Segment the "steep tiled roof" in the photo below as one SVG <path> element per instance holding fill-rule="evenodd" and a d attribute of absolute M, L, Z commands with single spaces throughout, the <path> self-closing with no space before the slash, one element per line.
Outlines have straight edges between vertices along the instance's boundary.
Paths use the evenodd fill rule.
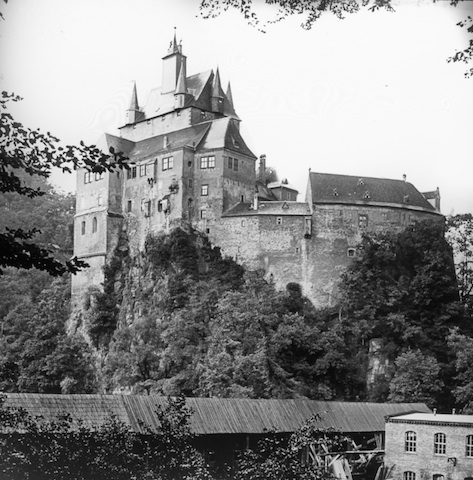
<path fill-rule="evenodd" d="M 253 154 L 244 141 L 234 120 L 228 117 L 224 117 L 212 121 L 210 130 L 202 145 L 202 149 L 213 149 L 224 148 L 256 159 L 256 156 Z"/>
<path fill-rule="evenodd" d="M 133 148 L 130 153 L 130 159 L 136 161 L 142 158 L 159 153 L 167 150 L 168 151 L 186 146 L 193 146 L 197 147 L 210 128 L 210 123 L 206 122 L 183 129 L 155 136 L 135 143 Z M 167 137 L 167 149 L 164 148 L 164 137 Z"/>
<path fill-rule="evenodd" d="M 271 400 L 203 398 L 186 398 L 186 404 L 193 412 L 191 419 L 191 430 L 196 434 L 262 433 L 266 430 L 273 429 L 283 432 L 293 432 L 315 413 L 322 414 L 320 427 L 333 427 L 346 433 L 363 432 L 380 432 L 385 430 L 385 417 L 407 412 L 430 412 L 425 404 L 417 403 L 391 404 L 317 401 L 300 399 L 288 400 Z M 82 420 L 87 426 L 97 426 L 103 423 L 111 413 L 137 432 L 143 431 L 143 424 L 154 430 L 160 427 L 156 414 L 156 407 L 165 405 L 167 401 L 165 397 L 151 396 L 99 395 L 11 394 L 7 394 L 6 406 L 23 408 L 33 415 L 41 415 L 46 419 L 53 419 L 59 414 L 68 412 L 74 420 Z"/>
<path fill-rule="evenodd" d="M 161 86 L 150 91 L 144 110 L 145 115 L 147 119 L 170 112 L 174 110 L 174 92 L 170 92 L 165 94 L 161 94 Z M 211 80 L 213 71 L 209 70 L 186 78 L 187 91 L 193 95 L 196 103 L 203 103 L 200 98 L 205 87 Z M 210 106 L 206 100 L 201 106 L 210 109 Z"/>
<path fill-rule="evenodd" d="M 133 142 L 120 137 L 105 133 L 99 139 L 97 143 L 97 147 L 101 149 L 104 153 L 108 153 L 111 146 L 117 153 L 121 152 L 125 154 L 125 155 L 129 155 L 135 144 Z"/>
<path fill-rule="evenodd" d="M 239 203 L 228 210 L 223 215 L 224 217 L 239 216 L 271 215 L 286 216 L 291 216 L 311 215 L 309 205 L 306 203 L 290 201 L 271 201 L 267 202 L 261 201 L 258 204 L 258 209 L 254 210 L 253 203 Z"/>
<path fill-rule="evenodd" d="M 433 213 L 437 212 L 418 190 L 410 183 L 402 180 L 398 180 L 330 174 L 310 172 L 309 181 L 312 194 L 311 201 L 315 204 L 349 204 L 384 205 L 428 211 Z"/>

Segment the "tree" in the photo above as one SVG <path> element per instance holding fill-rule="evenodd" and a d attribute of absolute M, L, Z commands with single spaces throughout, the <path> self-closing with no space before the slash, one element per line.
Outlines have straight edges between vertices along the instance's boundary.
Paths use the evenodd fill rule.
<path fill-rule="evenodd" d="M 463 413 L 473 414 L 473 338 L 460 333 L 457 329 L 453 329 L 448 338 L 448 343 L 455 356 L 455 368 L 456 372 L 454 394 L 459 406 L 463 411 Z"/>
<path fill-rule="evenodd" d="M 70 173 L 78 168 L 85 168 L 94 172 L 112 171 L 116 168 L 126 167 L 125 158 L 122 153 L 115 153 L 112 148 L 109 154 L 105 154 L 95 146 L 86 146 L 83 142 L 78 146 L 61 146 L 59 140 L 48 132 L 45 134 L 25 127 L 14 119 L 7 109 L 9 103 L 21 100 L 17 95 L 2 92 L 0 103 L 0 161 L 0 193 L 14 193 L 31 198 L 41 196 L 46 193 L 38 187 L 26 185 L 22 180 L 22 173 L 45 178 L 49 178 L 54 168 L 59 168 L 64 172 Z M 28 269 L 36 268 L 57 276 L 67 272 L 75 273 L 87 264 L 75 258 L 62 262 L 55 258 L 50 249 L 42 247 L 31 241 L 40 230 L 36 227 L 28 230 L 7 227 L 0 234 L 0 275 L 3 268 L 9 266 Z"/>
<path fill-rule="evenodd" d="M 252 0 L 241 1 L 231 0 L 200 0 L 200 10 L 204 18 L 213 18 L 217 16 L 223 11 L 233 8 L 237 10 L 242 14 L 249 24 L 264 32 L 267 26 L 283 20 L 291 15 L 300 14 L 306 15 L 302 27 L 308 30 L 312 28 L 318 19 L 323 15 L 332 14 L 342 20 L 346 15 L 356 13 L 362 10 L 367 10 L 373 12 L 384 10 L 390 12 L 396 12 L 390 0 L 264 0 L 267 5 L 276 5 L 278 9 L 274 19 L 262 23 L 255 10 Z M 473 38 L 469 38 L 468 44 L 463 50 L 457 51 L 451 56 L 447 58 L 448 62 L 458 62 L 469 64 L 473 58 Z M 473 18 L 469 16 L 457 24 L 460 28 L 465 28 L 469 34 L 473 34 Z M 466 78 L 473 78 L 473 66 L 464 73 Z M 450 0 L 450 5 L 455 6 L 463 0 Z"/>
<path fill-rule="evenodd" d="M 455 215 L 447 219 L 447 228 L 446 237 L 453 250 L 454 259 L 459 289 L 460 299 L 463 303 L 469 314 L 473 316 L 473 217 L 471 214 Z"/>
<path fill-rule="evenodd" d="M 392 403 L 413 402 L 420 402 L 425 403 L 431 407 L 436 406 L 436 399 L 442 390 L 443 385 L 439 378 L 440 368 L 435 358 L 431 356 L 423 354 L 420 350 L 408 350 L 397 357 L 395 362 L 396 366 L 396 371 L 393 378 L 390 383 L 390 391 L 388 399 Z"/>

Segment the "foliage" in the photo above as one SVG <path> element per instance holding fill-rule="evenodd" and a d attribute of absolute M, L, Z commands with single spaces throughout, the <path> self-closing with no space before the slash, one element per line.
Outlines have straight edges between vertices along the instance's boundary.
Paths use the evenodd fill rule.
<path fill-rule="evenodd" d="M 333 478 L 333 473 L 311 461 L 302 461 L 309 446 L 315 449 L 318 453 L 325 452 L 324 447 L 331 452 L 336 452 L 346 450 L 347 437 L 332 429 L 325 429 L 317 427 L 320 416 L 314 414 L 300 429 L 293 433 L 289 439 L 274 432 L 264 437 L 259 441 L 256 449 L 243 451 L 237 461 L 234 480 L 277 480 L 281 479 L 302 480 L 320 480 Z"/>
<path fill-rule="evenodd" d="M 453 351 L 455 355 L 455 368 L 456 372 L 454 394 L 457 401 L 464 414 L 473 414 L 473 338 L 460 333 L 457 329 L 453 329 L 448 338 L 449 346 Z"/>
<path fill-rule="evenodd" d="M 7 480 L 87 480 L 91 478 L 98 480 L 113 480 L 155 479 L 168 480 L 192 478 L 198 480 L 211 479 L 202 456 L 191 446 L 192 436 L 189 429 L 189 411 L 185 406 L 185 399 L 168 399 L 168 405 L 156 412 L 161 427 L 158 432 L 147 431 L 144 435 L 134 432 L 125 424 L 115 417 L 111 416 L 100 426 L 88 426 L 81 421 L 74 421 L 67 413 L 52 420 L 32 416 L 25 411 L 4 407 L 4 397 L 0 402 L 0 423 L 3 433 L 0 442 L 0 471 L 2 479 Z"/>
<path fill-rule="evenodd" d="M 435 358 L 431 356 L 425 355 L 419 350 L 408 350 L 397 357 L 395 362 L 396 366 L 396 372 L 390 383 L 390 391 L 388 400 L 395 403 L 410 402 L 418 402 L 425 403 L 431 407 L 436 406 L 436 399 L 442 390 L 442 383 L 439 378 L 440 368 Z"/>
<path fill-rule="evenodd" d="M 363 7 L 371 11 L 376 11 L 382 9 L 393 12 L 394 10 L 391 4 L 391 0 L 349 0 L 337 1 L 315 0 L 265 0 L 266 4 L 275 5 L 279 8 L 275 18 L 267 22 L 269 25 L 280 21 L 294 14 L 303 14 L 307 17 L 302 25 L 304 29 L 310 29 L 319 18 L 324 14 L 331 13 L 342 20 L 346 15 L 359 12 Z M 259 17 L 255 11 L 252 0 L 245 1 L 231 0 L 201 0 L 200 5 L 201 12 L 204 18 L 213 18 L 217 16 L 222 12 L 230 8 L 234 8 L 240 11 L 249 24 L 259 28 L 263 32 L 266 25 L 262 25 Z"/>
<path fill-rule="evenodd" d="M 453 55 L 446 60 L 449 62 L 460 62 L 468 64 L 472 61 L 473 57 L 473 38 L 470 38 L 468 42 L 468 46 L 460 51 L 456 51 L 454 55 Z M 469 34 L 473 34 L 473 19 L 470 15 L 466 19 L 458 23 L 457 26 L 467 29 L 466 30 Z M 470 67 L 465 73 L 465 78 L 469 78 L 473 77 L 473 67 Z M 459 3 L 457 2 L 451 2 L 454 3 Z"/>
<path fill-rule="evenodd" d="M 16 193 L 22 196 L 33 198 L 46 194 L 40 187 L 25 184 L 22 178 L 22 174 L 38 177 L 49 178 L 54 168 L 70 173 L 78 168 L 85 168 L 95 172 L 113 171 L 117 166 L 125 166 L 123 154 L 110 151 L 111 155 L 102 153 L 96 146 L 85 146 L 82 141 L 80 146 L 61 146 L 58 139 L 47 132 L 46 134 L 25 127 L 19 122 L 15 121 L 11 113 L 7 111 L 9 102 L 16 102 L 22 99 L 18 95 L 2 92 L 0 103 L 0 181 L 0 193 Z M 9 266 L 27 269 L 36 268 L 57 276 L 67 272 L 75 273 L 87 264 L 75 258 L 61 262 L 53 256 L 50 249 L 31 242 L 32 238 L 40 231 L 36 226 L 27 230 L 7 226 L 0 234 L 0 275 L 3 268 Z"/>
<path fill-rule="evenodd" d="M 6 316 L 2 326 L 3 334 L 0 340 L 1 351 L 0 358 L 0 386 L 2 391 L 36 392 L 41 393 L 85 393 L 93 391 L 95 387 L 95 375 L 91 365 L 90 353 L 88 347 L 80 337 L 66 335 L 65 326 L 69 315 L 70 291 L 69 279 L 57 279 L 40 293 L 35 302 L 26 302 L 17 306 Z"/>
<path fill-rule="evenodd" d="M 453 250 L 454 259 L 459 289 L 460 299 L 465 306 L 469 315 L 473 316 L 473 216 L 470 214 L 463 214 L 447 218 L 447 228 L 446 237 Z"/>

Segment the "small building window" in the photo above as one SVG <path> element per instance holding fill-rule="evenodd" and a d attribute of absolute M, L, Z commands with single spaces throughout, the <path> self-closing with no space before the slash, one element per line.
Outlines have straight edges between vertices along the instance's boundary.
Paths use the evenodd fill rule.
<path fill-rule="evenodd" d="M 447 454 L 446 453 L 446 435 L 443 433 L 436 433 L 434 436 L 434 454 L 443 455 Z"/>
<path fill-rule="evenodd" d="M 92 233 L 96 233 L 97 231 L 98 226 L 98 222 L 96 217 L 93 218 L 92 227 Z"/>
<path fill-rule="evenodd" d="M 244 227 L 246 226 L 246 221 L 244 220 L 241 221 L 241 226 Z"/>
<path fill-rule="evenodd" d="M 127 203 L 127 211 L 129 214 L 132 210 L 132 200 L 128 200 Z"/>
<path fill-rule="evenodd" d="M 244 203 L 245 199 L 244 195 L 241 195 L 240 198 L 241 203 Z"/>
<path fill-rule="evenodd" d="M 358 217 L 358 225 L 360 229 L 364 229 L 368 227 L 368 215 L 364 214 L 360 214 Z"/>
<path fill-rule="evenodd" d="M 432 478 L 434 479 L 432 480 L 445 480 L 445 476 L 441 474 L 434 474 Z"/>
<path fill-rule="evenodd" d="M 147 164 L 143 164 L 139 166 L 139 173 L 140 177 L 145 176 L 147 176 Z"/>
<path fill-rule="evenodd" d="M 144 202 L 143 203 L 143 210 L 146 217 L 149 217 L 151 214 L 151 202 L 152 201 L 148 200 Z"/>
<path fill-rule="evenodd" d="M 193 188 L 193 179 L 188 179 L 188 186 L 189 188 Z"/>
<path fill-rule="evenodd" d="M 104 177 L 104 172 L 96 172 L 95 175 L 95 180 L 98 181 L 103 179 Z"/>
<path fill-rule="evenodd" d="M 465 452 L 466 457 L 473 457 L 473 435 L 467 435 L 466 438 L 466 454 Z"/>
<path fill-rule="evenodd" d="M 203 169 L 208 169 L 215 168 L 215 156 L 206 156 L 200 158 L 200 168 Z"/>
<path fill-rule="evenodd" d="M 351 258 L 357 257 L 356 256 L 356 249 L 354 248 L 348 248 L 347 251 L 347 256 Z"/>
<path fill-rule="evenodd" d="M 233 167 L 234 171 L 238 171 L 239 169 L 239 161 L 236 157 L 233 161 Z"/>
<path fill-rule="evenodd" d="M 227 164 L 228 169 L 231 170 L 233 169 L 233 159 L 232 157 L 228 157 Z"/>
<path fill-rule="evenodd" d="M 98 206 L 101 206 L 102 204 L 102 194 L 99 193 L 97 199 Z"/>
<path fill-rule="evenodd" d="M 85 235 L 86 231 L 86 223 L 87 222 L 83 221 L 81 223 L 81 234 L 84 235 Z"/>
<path fill-rule="evenodd" d="M 206 209 L 202 209 L 201 211 L 200 209 L 200 218 L 202 219 L 206 219 L 207 217 L 207 211 Z"/>
<path fill-rule="evenodd" d="M 405 434 L 405 451 L 408 452 L 416 452 L 416 432 L 412 431 L 407 431 Z"/>
<path fill-rule="evenodd" d="M 415 472 L 410 471 L 406 471 L 404 472 L 403 473 L 403 480 L 416 480 L 416 476 Z"/>
<path fill-rule="evenodd" d="M 159 201 L 157 205 L 157 208 L 158 212 L 162 212 L 163 208 L 163 204 L 162 201 Z"/>
<path fill-rule="evenodd" d="M 127 172 L 127 179 L 129 179 L 136 178 L 137 174 L 137 167 L 135 166 L 133 167 L 131 167 Z"/>
<path fill-rule="evenodd" d="M 283 221 L 282 217 L 277 217 L 276 222 L 277 225 L 282 225 L 282 221 Z"/>
<path fill-rule="evenodd" d="M 173 169 L 173 157 L 171 156 L 172 157 L 167 157 L 162 159 L 162 171 L 170 170 Z"/>
<path fill-rule="evenodd" d="M 84 173 L 84 184 L 91 183 L 92 179 L 92 175 L 90 171 L 89 173 L 88 171 Z"/>
<path fill-rule="evenodd" d="M 201 196 L 208 196 L 209 190 L 208 185 L 206 184 L 202 185 L 201 186 Z"/>

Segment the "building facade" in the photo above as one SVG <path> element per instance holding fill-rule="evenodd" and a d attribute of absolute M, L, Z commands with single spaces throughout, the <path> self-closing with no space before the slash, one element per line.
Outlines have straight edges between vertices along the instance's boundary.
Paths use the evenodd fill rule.
<path fill-rule="evenodd" d="M 386 423 L 386 443 L 385 464 L 393 480 L 471 480 L 473 476 L 473 415 L 462 415 L 426 413 L 412 413 L 390 417 Z"/>
<path fill-rule="evenodd" d="M 235 111 L 230 84 L 223 92 L 218 69 L 187 76 L 187 60 L 175 36 L 167 53 L 163 58 L 162 86 L 151 91 L 146 105 L 140 108 L 135 86 L 124 126 L 120 127 L 120 136 L 105 134 L 98 144 L 106 153 L 112 148 L 125 154 L 129 159 L 129 170 L 96 174 L 82 170 L 78 172 L 74 241 L 74 254 L 91 266 L 73 277 L 72 294 L 75 303 L 91 285 L 100 286 L 104 279 L 103 268 L 122 236 L 126 235 L 130 255 L 137 255 L 143 248 L 147 235 L 177 227 L 196 229 L 206 234 L 222 251 L 250 269 L 264 269 L 268 278 L 282 289 L 291 281 L 300 284 L 305 295 L 318 307 L 337 303 L 337 284 L 340 273 L 356 255 L 356 248 L 363 232 L 404 229 L 409 224 L 426 219 L 442 222 L 443 218 L 439 211 L 440 196 L 436 190 L 435 206 L 423 195 L 405 180 L 391 180 L 310 172 L 305 202 L 297 202 L 297 192 L 286 180 L 265 184 L 266 158 L 261 155 L 257 174 L 256 158 L 240 134 L 240 119 Z"/>

